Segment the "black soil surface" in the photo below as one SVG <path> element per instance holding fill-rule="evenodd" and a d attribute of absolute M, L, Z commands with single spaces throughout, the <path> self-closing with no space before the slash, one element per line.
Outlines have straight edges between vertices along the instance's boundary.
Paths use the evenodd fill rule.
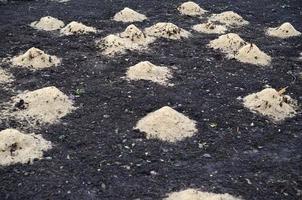
<path fill-rule="evenodd" d="M 15 76 L 15 80 L 8 89 L 0 88 L 0 101 L 5 102 L 12 96 L 25 90 L 33 90 L 48 86 L 55 86 L 73 98 L 78 109 L 62 119 L 59 124 L 43 127 L 39 130 L 29 130 L 40 134 L 55 145 L 53 149 L 45 153 L 45 159 L 36 161 L 31 165 L 17 165 L 0 168 L 0 199 L 29 199 L 34 200 L 51 199 L 92 200 L 131 199 L 152 200 L 164 198 L 167 193 L 191 187 L 214 193 L 229 193 L 247 200 L 297 200 L 302 198 L 302 114 L 278 124 L 274 124 L 266 118 L 250 112 L 243 107 L 238 97 L 262 90 L 266 84 L 278 89 L 288 86 L 287 94 L 302 103 L 301 62 L 298 58 L 302 48 L 301 37 L 283 40 L 266 37 L 263 30 L 268 27 L 274 27 L 288 21 L 301 31 L 302 27 L 302 0 L 200 0 L 196 2 L 211 13 L 232 10 L 238 13 L 250 22 L 249 26 L 232 30 L 246 40 L 254 43 L 265 52 L 274 58 L 270 67 L 259 67 L 225 59 L 223 55 L 206 47 L 210 40 L 218 36 L 192 32 L 194 37 L 181 41 L 159 40 L 151 46 L 151 51 L 142 53 L 133 52 L 110 59 L 100 56 L 94 41 L 112 33 L 119 32 L 126 28 L 127 24 L 111 21 L 111 17 L 126 6 L 137 10 L 149 17 L 147 21 L 135 24 L 140 27 L 146 27 L 161 21 L 172 22 L 189 31 L 191 26 L 205 20 L 180 16 L 175 8 L 184 1 L 178 0 L 113 0 L 72 0 L 66 4 L 43 0 L 38 1 L 18 1 L 0 5 L 0 59 L 19 54 L 34 46 L 63 59 L 63 64 L 56 68 L 33 72 L 29 70 L 11 67 L 6 64 L 1 65 Z M 141 117 L 167 104 L 198 122 L 198 134 L 175 144 L 171 144 L 157 140 L 147 140 L 144 135 L 132 129 Z M 174 87 L 165 87 L 146 81 L 129 82 L 122 79 L 128 67 L 145 60 L 158 64 L 176 67 L 173 80 Z M 29 23 L 47 15 L 61 19 L 66 23 L 75 20 L 100 29 L 100 33 L 81 36 L 61 36 L 57 33 L 37 31 L 28 26 Z M 0 120 L 0 130 L 7 128 L 15 128 L 22 129 L 22 124 L 14 119 Z"/>

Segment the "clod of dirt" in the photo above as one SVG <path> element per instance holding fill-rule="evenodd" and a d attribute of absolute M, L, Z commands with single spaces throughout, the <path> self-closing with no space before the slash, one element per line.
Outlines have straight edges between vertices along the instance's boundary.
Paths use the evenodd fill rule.
<path fill-rule="evenodd" d="M 56 18 L 54 18 L 50 16 L 45 16 L 47 17 L 42 17 L 39 21 L 35 21 L 30 24 L 30 26 L 36 29 L 41 30 L 48 31 L 52 31 L 60 29 L 63 27 L 64 27 L 64 22 Z"/>
<path fill-rule="evenodd" d="M 240 62 L 252 64 L 260 66 L 266 66 L 270 64 L 271 62 L 271 57 L 265 53 L 260 50 L 255 44 L 247 44 L 238 50 L 238 52 L 236 53 L 234 58 Z"/>
<path fill-rule="evenodd" d="M 125 8 L 114 15 L 113 20 L 117 21 L 126 22 L 124 23 L 131 22 L 138 22 L 146 20 L 147 18 L 146 16 L 135 11 L 127 7 L 125 7 Z"/>
<path fill-rule="evenodd" d="M 208 46 L 214 49 L 218 49 L 224 53 L 227 54 L 227 57 L 234 57 L 234 56 L 239 49 L 247 43 L 238 35 L 234 33 L 229 33 L 227 34 L 219 36 L 217 39 L 211 41 Z"/>
<path fill-rule="evenodd" d="M 57 66 L 61 63 L 60 59 L 55 56 L 52 56 L 47 54 L 43 51 L 37 48 L 33 47 L 31 48 L 23 54 L 15 57 L 11 59 L 12 64 L 15 66 L 19 66 L 29 68 L 33 70 L 48 68 L 50 67 Z"/>
<path fill-rule="evenodd" d="M 29 122 L 33 122 L 32 125 L 39 124 L 54 123 L 74 110 L 73 103 L 67 96 L 54 86 L 50 86 L 52 87 L 47 87 L 40 89 L 32 91 L 27 91 L 12 98 L 12 102 L 9 106 L 13 107 L 9 115 L 10 115 L 18 119 L 25 120 Z"/>
<path fill-rule="evenodd" d="M 196 16 L 200 16 L 206 13 L 207 11 L 203 9 L 197 4 L 195 2 L 189 1 L 187 2 L 186 2 L 182 4 L 177 8 L 182 15 L 193 16 L 193 17 Z"/>
<path fill-rule="evenodd" d="M 206 22 L 208 23 L 198 24 L 193 26 L 192 29 L 196 31 L 201 33 L 212 34 L 224 34 L 227 30 L 227 28 L 225 26 L 221 25 L 217 25 L 211 22 Z"/>
<path fill-rule="evenodd" d="M 160 22 L 158 23 L 145 29 L 145 31 L 144 31 L 146 35 L 155 37 L 160 38 L 165 38 L 175 40 L 179 40 L 185 38 L 189 38 L 187 37 L 191 36 L 191 33 L 179 27 L 172 23 L 168 23 Z"/>
<path fill-rule="evenodd" d="M 291 37 L 300 36 L 301 34 L 301 32 L 297 31 L 290 23 L 286 22 L 287 23 L 283 23 L 281 26 L 274 28 L 268 28 L 266 32 L 267 35 L 270 36 L 275 37 L 282 38 L 282 39 Z"/>
<path fill-rule="evenodd" d="M 0 84 L 3 84 L 8 83 L 12 81 L 12 75 L 11 75 L 4 70 L 0 68 Z"/>
<path fill-rule="evenodd" d="M 96 33 L 97 30 L 93 27 L 90 27 L 83 24 L 82 23 L 73 21 L 68 24 L 62 29 L 61 29 L 60 33 L 64 35 L 78 35 L 92 33 Z"/>
<path fill-rule="evenodd" d="M 98 46 L 101 50 L 103 55 L 112 56 L 118 54 L 124 54 L 128 50 L 132 51 L 135 50 L 141 51 L 147 49 L 148 45 L 156 40 L 155 39 L 155 38 L 147 36 L 139 29 L 134 25 L 133 26 L 132 24 L 128 26 L 124 32 L 114 35 L 113 34 L 109 35 L 101 40 L 102 41 L 98 42 Z"/>
<path fill-rule="evenodd" d="M 226 193 L 227 194 L 220 194 L 204 192 L 199 191 L 195 189 L 188 189 L 177 192 L 175 192 L 168 194 L 168 197 L 163 200 L 243 200 L 240 198 L 238 198 Z"/>
<path fill-rule="evenodd" d="M 192 120 L 168 106 L 166 106 L 149 114 L 137 122 L 135 129 L 145 133 L 148 139 L 157 138 L 165 141 L 172 142 L 176 142 L 181 140 L 187 137 L 191 137 L 198 131 L 196 127 L 196 121 Z"/>
<path fill-rule="evenodd" d="M 209 19 L 209 21 L 214 21 L 219 22 L 228 26 L 235 26 L 235 27 L 247 25 L 249 24 L 249 22 L 245 20 L 238 14 L 232 11 L 227 11 L 219 14 L 213 14 Z"/>
<path fill-rule="evenodd" d="M 168 85 L 168 83 L 169 79 L 173 76 L 170 74 L 172 74 L 170 69 L 166 67 L 163 67 L 157 66 L 153 64 L 148 61 L 143 61 L 145 62 L 141 62 L 129 68 L 127 72 L 126 73 L 126 77 L 130 80 L 147 80 L 163 85 Z"/>
<path fill-rule="evenodd" d="M 266 116 L 274 121 L 281 121 L 287 118 L 288 118 L 292 117 L 296 115 L 296 111 L 298 107 L 297 105 L 297 101 L 293 100 L 289 95 L 283 95 L 283 93 L 285 91 L 279 92 L 272 88 L 266 88 L 259 92 L 251 94 L 245 97 L 244 96 L 243 102 L 244 106 L 254 112 L 260 113 L 262 115 Z"/>
<path fill-rule="evenodd" d="M 27 163 L 32 163 L 36 159 L 42 159 L 43 155 L 43 152 L 48 150 L 52 148 L 51 142 L 45 140 L 41 135 L 31 134 L 26 134 L 22 133 L 15 129 L 6 129 L 0 132 L 0 165 L 5 166 L 12 165 L 18 163 L 26 164 Z"/>

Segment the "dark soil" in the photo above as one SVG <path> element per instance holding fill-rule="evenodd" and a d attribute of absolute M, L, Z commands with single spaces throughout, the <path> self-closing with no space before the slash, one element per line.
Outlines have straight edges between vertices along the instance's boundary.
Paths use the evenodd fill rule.
<path fill-rule="evenodd" d="M 302 103 L 302 81 L 298 74 L 302 71 L 301 62 L 297 59 L 302 49 L 301 37 L 283 40 L 266 37 L 263 31 L 266 27 L 273 27 L 287 21 L 293 24 L 298 30 L 302 31 L 302 0 L 211 0 L 195 1 L 212 13 L 230 10 L 237 12 L 250 22 L 249 26 L 235 30 L 244 39 L 255 43 L 261 49 L 273 57 L 272 66 L 262 68 L 225 59 L 221 54 L 206 47 L 209 41 L 218 36 L 193 33 L 193 37 L 183 41 L 158 40 L 152 47 L 150 52 L 140 53 L 130 52 L 126 55 L 111 59 L 99 55 L 94 41 L 109 34 L 122 31 L 128 25 L 109 20 L 114 14 L 126 6 L 137 10 L 149 16 L 149 20 L 142 23 L 135 23 L 140 27 L 146 27 L 160 21 L 169 21 L 189 30 L 191 26 L 200 22 L 198 19 L 180 16 L 175 8 L 183 1 L 177 0 L 164 1 L 160 0 L 72 0 L 65 4 L 43 0 L 38 1 L 18 1 L 0 5 L 0 59 L 16 55 L 34 46 L 63 59 L 63 64 L 57 68 L 33 72 L 29 70 L 12 68 L 6 65 L 2 66 L 10 71 L 17 78 L 8 91 L 1 88 L 0 101 L 5 102 L 19 91 L 38 89 L 42 87 L 54 85 L 74 99 L 78 110 L 62 119 L 61 123 L 34 131 L 55 144 L 53 149 L 45 153 L 46 159 L 37 161 L 32 165 L 17 165 L 6 167 L 0 167 L 0 199 L 40 200 L 45 199 L 71 199 L 82 200 L 111 199 L 150 200 L 164 198 L 166 193 L 192 187 L 211 192 L 224 193 L 240 196 L 246 200 L 297 200 L 302 198 L 302 114 L 276 125 L 264 117 L 252 113 L 245 109 L 237 98 L 262 89 L 267 84 L 275 88 L 289 86 L 287 93 Z M 150 112 L 165 106 L 169 105 L 198 122 L 198 134 L 181 142 L 171 144 L 157 140 L 146 140 L 143 134 L 132 130 L 138 120 Z M 168 88 L 144 81 L 131 82 L 121 79 L 128 67 L 144 60 L 157 64 L 177 66 L 172 81 L 176 86 Z M 103 32 L 82 36 L 59 37 L 58 33 L 41 32 L 33 29 L 27 24 L 47 15 L 57 17 L 67 23 L 74 20 L 96 27 Z M 20 128 L 20 123 L 11 118 L 0 123 L 0 130 L 7 128 Z"/>

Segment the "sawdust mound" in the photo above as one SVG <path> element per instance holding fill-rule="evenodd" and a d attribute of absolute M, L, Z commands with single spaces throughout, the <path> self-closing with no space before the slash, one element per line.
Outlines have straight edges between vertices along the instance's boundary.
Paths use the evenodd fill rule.
<path fill-rule="evenodd" d="M 147 49 L 148 45 L 156 40 L 154 39 L 156 38 L 147 36 L 138 28 L 135 25 L 131 24 L 125 30 L 125 31 L 116 35 L 111 34 L 104 38 L 99 42 L 98 41 L 98 46 L 101 50 L 103 55 L 112 56 L 118 54 L 122 54 L 126 53 L 127 50 L 137 50 L 139 51 Z"/>
<path fill-rule="evenodd" d="M 64 35 L 78 35 L 92 33 L 96 33 L 96 29 L 94 27 L 90 27 L 83 24 L 82 23 L 73 21 L 68 24 L 62 29 L 61 29 L 60 33 Z"/>
<path fill-rule="evenodd" d="M 235 56 L 235 59 L 241 62 L 246 63 L 262 66 L 264 66 L 269 65 L 271 61 L 271 57 L 263 52 L 254 44 L 248 44 L 239 49 Z"/>
<path fill-rule="evenodd" d="M 238 35 L 234 33 L 229 33 L 227 34 L 219 36 L 217 39 L 211 41 L 208 46 L 214 49 L 218 49 L 224 53 L 227 54 L 228 57 L 234 57 L 235 53 L 243 46 L 247 43 Z"/>
<path fill-rule="evenodd" d="M 17 56 L 13 58 L 12 59 L 11 61 L 14 66 L 19 66 L 29 68 L 34 70 L 38 69 L 42 69 L 51 67 L 59 65 L 61 61 L 60 60 L 60 59 L 55 56 L 52 56 L 47 54 L 43 51 L 37 48 L 33 47 L 32 47 L 22 55 Z"/>
<path fill-rule="evenodd" d="M 187 31 L 179 27 L 172 23 L 168 23 L 160 22 L 158 23 L 145 29 L 145 31 L 146 35 L 155 37 L 160 38 L 165 38 L 175 40 L 179 40 L 184 38 L 188 38 L 191 34 Z"/>
<path fill-rule="evenodd" d="M 221 25 L 217 25 L 211 22 L 206 22 L 208 23 L 198 24 L 193 26 L 192 29 L 196 31 L 201 33 L 212 34 L 224 34 L 227 30 L 227 28 L 225 26 Z"/>
<path fill-rule="evenodd" d="M 153 138 L 157 138 L 161 140 L 172 142 L 176 142 L 181 140 L 187 137 L 191 137 L 198 131 L 196 127 L 196 121 L 192 120 L 168 106 L 166 106 L 149 114 L 137 122 L 135 129 L 145 133 L 148 139 Z"/>
<path fill-rule="evenodd" d="M 206 13 L 207 11 L 203 9 L 197 4 L 195 2 L 189 1 L 187 2 L 186 2 L 182 4 L 177 8 L 182 15 L 193 16 L 200 16 Z"/>
<path fill-rule="evenodd" d="M 60 29 L 63 27 L 64 27 L 64 22 L 56 18 L 54 18 L 50 16 L 45 16 L 47 17 L 42 17 L 39 21 L 35 21 L 30 24 L 30 26 L 34 28 L 39 30 L 52 31 Z"/>
<path fill-rule="evenodd" d="M 241 26 L 248 25 L 249 23 L 249 22 L 245 20 L 238 14 L 232 11 L 228 11 L 218 14 L 213 14 L 209 19 L 209 21 L 214 21 L 219 22 L 228 26 Z"/>
<path fill-rule="evenodd" d="M 267 35 L 269 36 L 283 38 L 283 39 L 286 38 L 298 36 L 302 35 L 301 34 L 301 32 L 297 31 L 290 23 L 286 22 L 287 23 L 283 23 L 281 26 L 274 28 L 268 28 L 266 32 Z"/>
<path fill-rule="evenodd" d="M 274 121 L 281 121 L 287 118 L 289 118 L 295 116 L 297 107 L 297 102 L 287 95 L 283 95 L 279 90 L 279 92 L 272 88 L 266 88 L 259 92 L 251 94 L 247 96 L 243 99 L 243 102 L 244 106 L 252 111 L 257 112 L 263 115 L 268 117 Z"/>
<path fill-rule="evenodd" d="M 242 200 L 239 198 L 237 198 L 229 194 L 217 194 L 213 193 L 203 192 L 193 189 L 187 189 L 185 190 L 184 190 L 177 192 L 170 193 L 167 198 L 163 199 L 166 200 Z"/>
<path fill-rule="evenodd" d="M 146 20 L 147 18 L 146 16 L 135 11 L 127 7 L 125 7 L 125 8 L 114 15 L 113 20 L 118 21 L 125 22 L 137 22 Z"/>
<path fill-rule="evenodd" d="M 11 115 L 19 119 L 29 121 L 27 122 L 32 122 L 40 124 L 53 123 L 57 122 L 58 120 L 74 110 L 73 103 L 67 96 L 54 86 L 50 86 L 52 87 L 47 87 L 40 89 L 32 91 L 28 91 L 11 98 L 12 100 L 11 107 L 13 107 Z"/>
<path fill-rule="evenodd" d="M 126 73 L 126 77 L 131 80 L 147 80 L 163 85 L 167 85 L 169 80 L 172 76 L 171 77 L 171 72 L 169 68 L 165 67 L 160 67 L 153 64 L 148 61 L 143 61 L 145 62 L 141 62 L 129 68 L 127 72 Z"/>
<path fill-rule="evenodd" d="M 52 148 L 51 143 L 43 139 L 41 135 L 31 134 L 26 134 L 22 133 L 15 129 L 6 129 L 0 132 L 0 165 L 6 166 L 11 165 L 18 163 L 22 163 L 23 164 L 28 163 L 32 163 L 36 159 L 42 159 L 43 155 L 43 151 L 46 151 Z"/>
<path fill-rule="evenodd" d="M 0 68 L 0 84 L 3 84 L 8 83 L 12 81 L 12 75 L 11 75 L 4 70 Z"/>

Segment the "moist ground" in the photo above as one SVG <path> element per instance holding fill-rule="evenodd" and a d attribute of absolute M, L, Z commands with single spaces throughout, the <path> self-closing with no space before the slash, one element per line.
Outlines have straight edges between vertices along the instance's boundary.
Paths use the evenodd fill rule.
<path fill-rule="evenodd" d="M 209 0 L 195 1 L 203 8 L 214 14 L 231 9 L 245 18 L 251 25 L 232 31 L 239 34 L 243 39 L 255 43 L 260 49 L 273 57 L 272 66 L 263 68 L 226 59 L 222 53 L 205 47 L 212 40 L 218 36 L 193 32 L 193 37 L 183 41 L 168 41 L 162 38 L 151 45 L 151 52 L 136 53 L 131 51 L 126 55 L 110 58 L 98 55 L 95 41 L 112 33 L 122 32 L 128 25 L 110 20 L 114 14 L 127 6 L 140 11 L 147 15 L 150 20 L 139 24 L 143 29 L 160 21 L 171 22 L 187 30 L 192 26 L 206 21 L 179 15 L 177 8 L 183 1 L 141 0 L 139 5 L 136 0 L 121 1 L 74 0 L 64 4 L 42 0 L 12 3 L 0 6 L 0 58 L 14 56 L 34 46 L 63 59 L 60 67 L 38 71 L 16 68 L 8 68 L 16 80 L 13 84 L 16 91 L 33 90 L 52 85 L 74 98 L 77 110 L 63 119 L 61 124 L 53 125 L 38 131 L 27 130 L 26 132 L 35 132 L 54 144 L 53 149 L 45 153 L 46 159 L 37 161 L 32 165 L 18 165 L 0 168 L 0 199 L 132 199 L 154 200 L 163 198 L 168 193 L 191 187 L 207 192 L 228 193 L 249 200 L 296 200 L 301 198 L 301 186 L 302 118 L 300 114 L 280 124 L 275 124 L 263 117 L 252 113 L 241 104 L 237 97 L 260 91 L 266 83 L 277 89 L 289 86 L 286 93 L 301 103 L 301 62 L 298 58 L 302 48 L 300 38 L 292 38 L 285 40 L 269 38 L 264 33 L 265 28 L 278 25 L 285 21 L 292 23 L 297 30 L 301 30 L 301 0 L 282 1 L 278 0 L 233 1 L 223 0 L 215 1 Z M 146 140 L 143 134 L 132 130 L 138 120 L 146 114 L 167 105 L 197 121 L 199 133 L 177 144 L 170 144 L 156 140 Z M 145 60 L 165 66 L 176 66 L 173 79 L 174 87 L 165 87 L 146 81 L 128 82 L 120 77 L 124 76 L 127 67 Z M 34 30 L 27 24 L 49 14 L 66 22 L 75 20 L 94 27 L 104 32 L 80 36 L 68 36 Z M 0 129 L 21 127 L 20 122 L 12 120 L 0 121 Z M 0 88 L 0 102 L 5 102 L 16 93 Z"/>

